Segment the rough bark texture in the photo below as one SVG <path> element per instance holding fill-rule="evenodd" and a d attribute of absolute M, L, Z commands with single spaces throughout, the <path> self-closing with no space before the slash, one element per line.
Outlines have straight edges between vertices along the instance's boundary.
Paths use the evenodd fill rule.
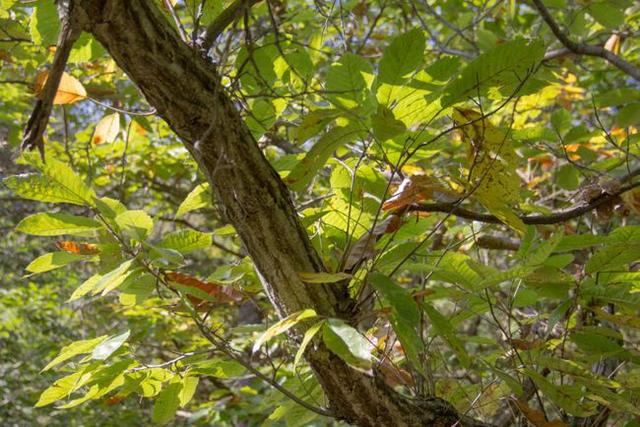
<path fill-rule="evenodd" d="M 197 51 L 183 43 L 153 2 L 149 0 L 76 0 L 74 11 L 86 30 L 96 37 L 180 138 L 196 160 L 214 189 L 215 200 L 239 234 L 261 275 L 265 291 L 280 315 L 284 316 L 306 308 L 313 308 L 321 315 L 338 316 L 347 309 L 350 301 L 344 287 L 334 285 L 308 286 L 300 281 L 297 272 L 323 271 L 323 267 L 298 219 L 286 187 L 264 157 L 229 97 L 225 94 L 214 67 Z M 326 393 L 336 417 L 361 426 L 413 426 L 417 425 L 450 426 L 459 421 L 459 416 L 450 404 L 435 398 L 417 402 L 399 395 L 372 377 L 351 368 L 323 347 L 306 355 Z M 473 425 L 474 421 L 464 420 L 462 424 Z"/>

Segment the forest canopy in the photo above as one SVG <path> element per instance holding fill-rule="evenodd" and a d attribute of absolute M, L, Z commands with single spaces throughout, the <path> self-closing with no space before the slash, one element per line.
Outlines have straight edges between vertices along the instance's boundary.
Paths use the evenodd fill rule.
<path fill-rule="evenodd" d="M 7 426 L 163 425 L 272 426 L 638 426 L 640 415 L 640 3 L 632 0 L 0 0 L 0 423 Z"/>

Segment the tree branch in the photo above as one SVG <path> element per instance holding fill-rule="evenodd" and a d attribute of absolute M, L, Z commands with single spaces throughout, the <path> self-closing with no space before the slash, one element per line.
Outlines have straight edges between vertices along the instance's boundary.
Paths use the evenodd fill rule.
<path fill-rule="evenodd" d="M 32 150 L 36 147 L 44 160 L 44 149 L 43 134 L 46 129 L 52 109 L 54 99 L 70 54 L 73 45 L 78 38 L 81 32 L 73 18 L 71 11 L 62 5 L 58 5 L 61 23 L 61 27 L 58 39 L 57 46 L 52 65 L 50 69 L 40 97 L 37 101 L 32 113 L 25 128 L 24 135 L 21 145 L 21 150 Z M 73 7 L 71 3 L 69 8 Z"/>
<path fill-rule="evenodd" d="M 519 218 L 526 224 L 532 225 L 555 224 L 561 223 L 581 216 L 605 204 L 614 200 L 622 194 L 640 186 L 640 181 L 622 186 L 619 190 L 609 193 L 604 193 L 587 204 L 563 211 L 547 215 L 520 215 Z M 438 212 L 452 214 L 462 218 L 480 222 L 496 224 L 500 224 L 503 222 L 495 216 L 490 214 L 479 213 L 460 207 L 455 203 L 437 203 L 416 205 L 409 208 L 410 211 L 429 212 Z M 633 172 L 630 176 L 636 176 L 640 174 L 640 169 Z"/>
<path fill-rule="evenodd" d="M 546 7 L 541 0 L 532 0 L 533 4 L 556 37 L 568 50 L 576 54 L 603 58 L 616 67 L 640 83 L 640 68 L 626 61 L 619 56 L 601 46 L 595 46 L 573 41 L 568 36 L 557 24 Z"/>
<path fill-rule="evenodd" d="M 209 51 L 217 38 L 225 29 L 229 25 L 241 16 L 255 4 L 263 0 L 235 0 L 232 4 L 220 13 L 209 25 L 206 30 L 202 46 L 205 51 Z"/>

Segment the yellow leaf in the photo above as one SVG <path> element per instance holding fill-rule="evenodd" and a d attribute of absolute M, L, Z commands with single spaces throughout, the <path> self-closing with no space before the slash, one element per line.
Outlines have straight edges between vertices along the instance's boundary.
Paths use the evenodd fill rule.
<path fill-rule="evenodd" d="M 105 142 L 110 143 L 114 141 L 117 137 L 120 129 L 120 121 L 118 113 L 114 113 L 104 117 L 100 120 L 96 126 L 92 140 L 93 144 L 100 144 Z"/>
<path fill-rule="evenodd" d="M 86 91 L 81 82 L 74 77 L 64 72 L 62 75 L 58 88 L 53 101 L 53 104 L 70 104 L 87 97 Z M 43 90 L 49 74 L 49 70 L 44 70 L 37 74 L 34 90 L 37 97 L 41 98 Z"/>
<path fill-rule="evenodd" d="M 525 232 L 525 225 L 512 210 L 511 206 L 516 205 L 520 200 L 520 180 L 515 170 L 517 166 L 518 157 L 509 140 L 505 134 L 495 127 L 478 112 L 468 109 L 454 109 L 453 118 L 461 127 L 463 138 L 469 145 L 468 158 L 469 179 L 468 190 L 472 196 L 503 222 L 519 232 Z"/>

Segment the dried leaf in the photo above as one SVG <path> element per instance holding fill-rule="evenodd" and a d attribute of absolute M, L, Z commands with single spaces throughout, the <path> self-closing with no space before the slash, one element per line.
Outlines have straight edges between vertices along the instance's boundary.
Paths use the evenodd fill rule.
<path fill-rule="evenodd" d="M 87 97 L 87 93 L 83 85 L 79 80 L 65 72 L 62 75 L 58 88 L 53 101 L 53 104 L 71 104 Z M 34 91 L 37 97 L 41 98 L 49 73 L 49 70 L 44 70 L 38 73 L 34 87 Z"/>
<path fill-rule="evenodd" d="M 425 175 L 414 175 L 404 179 L 397 190 L 382 206 L 382 210 L 398 209 L 427 200 L 435 200 L 439 202 L 453 202 L 459 199 L 459 195 L 446 188 L 432 177 Z"/>
<path fill-rule="evenodd" d="M 120 130 L 120 119 L 118 113 L 114 113 L 106 116 L 101 119 L 96 126 L 93 136 L 92 141 L 93 144 L 110 143 L 114 141 L 117 137 Z"/>
<path fill-rule="evenodd" d="M 604 46 L 604 49 L 608 50 L 617 55 L 620 53 L 621 43 L 621 38 L 619 34 L 615 33 L 613 33 L 606 42 Z"/>
<path fill-rule="evenodd" d="M 96 244 L 86 243 L 81 243 L 69 241 L 57 241 L 56 246 L 63 251 L 75 254 L 84 255 L 92 255 L 101 252 Z"/>
<path fill-rule="evenodd" d="M 640 188 L 636 188 L 627 192 L 622 195 L 622 199 L 626 207 L 631 211 L 637 215 L 640 215 Z"/>

